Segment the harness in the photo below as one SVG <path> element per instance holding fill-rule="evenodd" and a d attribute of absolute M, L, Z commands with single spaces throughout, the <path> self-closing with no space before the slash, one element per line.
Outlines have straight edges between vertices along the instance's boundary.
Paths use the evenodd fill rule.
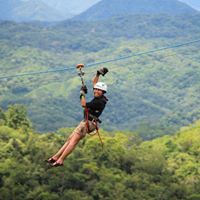
<path fill-rule="evenodd" d="M 102 148 L 103 148 L 103 142 L 99 132 L 98 123 L 101 123 L 101 120 L 97 117 L 89 113 L 89 111 L 87 107 L 85 109 L 85 115 L 86 125 L 87 133 L 92 136 L 96 134 L 98 135 Z M 96 131 L 94 134 L 90 134 L 89 121 L 89 117 L 92 118 L 92 123 L 94 124 Z"/>

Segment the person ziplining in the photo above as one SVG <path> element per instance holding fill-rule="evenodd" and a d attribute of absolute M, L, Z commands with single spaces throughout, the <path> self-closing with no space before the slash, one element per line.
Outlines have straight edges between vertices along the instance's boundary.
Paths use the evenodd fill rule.
<path fill-rule="evenodd" d="M 63 166 L 64 159 L 71 154 L 74 149 L 81 139 L 83 139 L 86 135 L 91 133 L 96 130 L 96 132 L 99 136 L 98 129 L 99 123 L 101 123 L 101 121 L 99 117 L 102 113 L 105 107 L 108 100 L 106 96 L 104 95 L 107 91 L 107 86 L 104 82 L 99 82 L 99 78 L 101 74 L 103 76 L 108 72 L 108 68 L 103 68 L 97 71 L 96 75 L 92 78 L 93 88 L 94 97 L 90 102 L 86 102 L 87 87 L 84 83 L 83 77 L 84 73 L 81 69 L 85 66 L 83 64 L 79 64 L 78 63 L 77 68 L 79 71 L 79 76 L 81 77 L 82 85 L 80 92 L 80 101 L 81 105 L 84 109 L 84 118 L 74 130 L 65 143 L 58 151 L 57 153 L 56 153 L 46 161 L 50 164 L 51 167 Z M 99 135 L 100 141 L 101 139 Z M 103 145 L 102 141 L 101 142 Z"/>

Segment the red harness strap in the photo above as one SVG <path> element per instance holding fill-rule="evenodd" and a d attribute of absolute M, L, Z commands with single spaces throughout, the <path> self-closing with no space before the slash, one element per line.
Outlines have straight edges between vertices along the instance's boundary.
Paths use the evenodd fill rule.
<path fill-rule="evenodd" d="M 103 147 L 103 143 L 102 139 L 100 135 L 98 126 L 97 121 L 93 122 L 95 123 L 96 132 L 98 136 L 101 143 L 102 149 Z"/>

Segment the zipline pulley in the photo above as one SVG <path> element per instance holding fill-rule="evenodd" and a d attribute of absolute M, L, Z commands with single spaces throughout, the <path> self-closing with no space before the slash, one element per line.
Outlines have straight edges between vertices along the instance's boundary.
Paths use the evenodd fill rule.
<path fill-rule="evenodd" d="M 77 67 L 78 72 L 78 76 L 79 75 L 81 79 L 82 85 L 82 86 L 86 85 L 84 83 L 83 77 L 85 73 L 83 73 L 85 72 L 81 69 L 84 68 L 84 64 L 77 64 L 76 69 Z"/>

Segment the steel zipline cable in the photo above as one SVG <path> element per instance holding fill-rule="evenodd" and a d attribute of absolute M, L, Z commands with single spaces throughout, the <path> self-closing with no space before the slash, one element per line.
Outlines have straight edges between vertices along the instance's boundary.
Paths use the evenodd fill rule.
<path fill-rule="evenodd" d="M 145 55 L 150 54 L 156 52 L 163 51 L 169 49 L 174 49 L 179 48 L 183 46 L 186 46 L 200 42 L 200 39 L 196 39 L 198 40 L 195 40 L 183 43 L 176 44 L 153 49 L 151 50 L 140 52 L 128 55 L 115 58 L 103 61 L 93 63 L 85 64 L 85 67 L 91 67 L 102 64 L 109 63 L 116 61 L 118 61 L 126 59 L 133 57 Z M 13 78 L 27 76 L 44 74 L 51 73 L 67 71 L 73 70 L 77 69 L 74 67 L 67 67 L 63 68 L 59 68 L 46 70 L 40 71 L 33 71 L 22 73 L 10 75 L 0 75 L 0 80 L 3 79 Z"/>

